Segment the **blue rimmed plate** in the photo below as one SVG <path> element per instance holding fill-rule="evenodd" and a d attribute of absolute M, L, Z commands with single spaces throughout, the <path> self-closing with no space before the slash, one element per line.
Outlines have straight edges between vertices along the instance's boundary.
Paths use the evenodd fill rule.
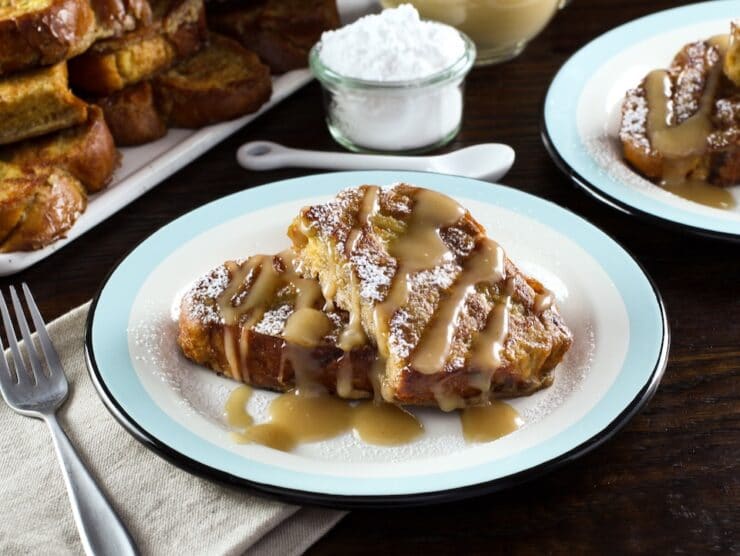
<path fill-rule="evenodd" d="M 596 447 L 626 423 L 654 393 L 665 366 L 669 341 L 665 313 L 659 294 L 638 263 L 607 235 L 577 216 L 546 201 L 507 187 L 463 178 L 416 172 L 344 172 L 293 179 L 247 190 L 203 206 L 164 227 L 133 250 L 108 277 L 90 311 L 85 348 L 92 378 L 106 406 L 129 432 L 160 455 L 188 471 L 253 489 L 292 502 L 348 507 L 431 503 L 495 491 L 541 474 Z M 428 409 L 415 412 L 425 425 L 425 435 L 410 445 L 389 448 L 365 445 L 350 433 L 334 439 L 302 446 L 293 453 L 283 453 L 258 445 L 233 445 L 221 417 L 225 400 L 236 384 L 186 361 L 176 345 L 178 297 L 196 278 L 229 258 L 276 252 L 288 246 L 285 229 L 300 207 L 328 199 L 342 188 L 367 183 L 384 185 L 404 181 L 444 192 L 462 202 L 517 263 L 555 292 L 562 315 L 574 334 L 575 343 L 555 372 L 555 385 L 534 395 L 511 401 L 526 423 L 520 430 L 489 444 L 465 444 L 457 416 Z M 261 422 L 273 393 L 257 391 L 249 402 L 250 412 Z"/>
<path fill-rule="evenodd" d="M 638 175 L 624 163 L 618 138 L 622 101 L 627 90 L 636 86 L 649 71 L 668 66 L 674 55 L 687 43 L 730 31 L 730 20 L 740 18 L 740 1 L 707 2 L 669 10 L 650 15 L 613 29 L 584 46 L 565 63 L 553 80 L 546 96 L 543 120 L 543 140 L 558 165 L 579 186 L 599 200 L 626 213 L 696 233 L 740 242 L 740 185 L 728 188 L 737 203 L 733 209 L 721 209 L 705 206 L 674 195 Z"/>

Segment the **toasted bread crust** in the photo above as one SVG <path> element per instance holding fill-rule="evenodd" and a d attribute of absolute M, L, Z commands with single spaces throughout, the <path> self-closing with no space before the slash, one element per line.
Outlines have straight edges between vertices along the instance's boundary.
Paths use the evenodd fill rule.
<path fill-rule="evenodd" d="M 271 96 L 271 82 L 269 69 L 261 63 L 255 54 L 244 49 L 234 40 L 212 33 L 209 44 L 205 49 L 155 78 L 153 83 L 157 104 L 169 125 L 176 127 L 196 128 L 242 116 L 257 111 Z"/>
<path fill-rule="evenodd" d="M 0 244 L 0 253 L 16 251 L 27 251 L 39 249 L 63 237 L 86 207 L 86 195 L 79 181 L 69 174 L 61 170 L 41 168 L 33 172 L 26 171 L 23 179 L 29 182 L 23 187 L 17 183 L 13 184 L 17 198 L 16 202 L 25 206 L 21 215 L 15 219 L 13 227 Z M 9 214 L 0 212 L 0 217 L 5 217 Z M 1 228 L 8 228 L 6 223 Z"/>
<path fill-rule="evenodd" d="M 95 39 L 95 16 L 87 0 L 50 0 L 45 6 L 35 10 L 13 13 L 11 7 L 0 11 L 0 75 L 44 65 L 51 65 L 69 58 L 86 50 Z"/>
<path fill-rule="evenodd" d="M 82 123 L 87 119 L 87 104 L 72 94 L 67 85 L 67 69 L 65 61 L 53 66 L 10 76 L 0 80 L 0 145 L 14 142 L 48 133 Z"/>
<path fill-rule="evenodd" d="M 168 68 L 178 60 L 188 57 L 201 48 L 206 38 L 205 9 L 202 0 L 163 0 L 166 9 L 159 7 L 157 20 L 151 25 L 117 38 L 100 41 L 83 54 L 70 61 L 70 81 L 74 87 L 93 95 L 108 95 L 129 85 L 149 79 L 159 72 Z"/>
<path fill-rule="evenodd" d="M 242 4 L 233 2 L 222 5 L 213 4 L 208 6 L 209 25 L 215 30 L 239 40 L 245 47 L 256 52 L 259 56 L 271 69 L 273 73 L 278 74 L 306 66 L 310 48 L 317 42 L 323 32 L 339 26 L 339 17 L 335 0 L 267 0 L 267 1 Z"/>
<path fill-rule="evenodd" d="M 138 84 L 132 85 L 108 96 L 93 101 L 102 108 L 107 123 L 116 145 L 121 146 L 135 146 L 159 139 L 167 133 L 167 126 L 165 120 L 156 108 L 152 87 L 149 81 L 145 81 Z"/>
<path fill-rule="evenodd" d="M 113 139 L 104 119 L 102 110 L 98 106 L 91 105 L 88 110 L 88 120 L 83 124 L 59 132 L 55 134 L 27 141 L 11 148 L 7 156 L 11 162 L 21 166 L 33 167 L 47 166 L 63 168 L 82 183 L 86 190 L 91 193 L 101 190 L 109 183 L 120 160 L 120 155 L 116 149 Z"/>

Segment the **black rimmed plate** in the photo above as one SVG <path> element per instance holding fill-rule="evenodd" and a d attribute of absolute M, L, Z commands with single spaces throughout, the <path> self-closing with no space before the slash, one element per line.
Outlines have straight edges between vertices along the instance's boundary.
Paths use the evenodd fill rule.
<path fill-rule="evenodd" d="M 712 208 L 675 195 L 639 176 L 624 162 L 618 137 L 622 101 L 627 90 L 636 86 L 650 70 L 668 66 L 674 56 L 685 44 L 729 32 L 731 20 L 740 14 L 740 0 L 707 2 L 669 10 L 638 19 L 608 32 L 589 43 L 573 55 L 563 66 L 553 80 L 546 97 L 543 120 L 543 138 L 556 163 L 579 186 L 599 200 L 626 213 L 690 232 L 740 242 L 740 186 L 727 188 L 737 203 L 732 209 Z"/>
<path fill-rule="evenodd" d="M 665 313 L 659 295 L 639 264 L 608 236 L 579 217 L 542 199 L 502 186 L 456 177 L 410 172 L 345 172 L 304 177 L 243 191 L 197 209 L 161 229 L 131 252 L 108 277 L 90 311 L 86 344 L 90 373 L 105 404 L 129 432 L 157 453 L 186 470 L 293 502 L 342 507 L 394 506 L 447 501 L 497 490 L 538 475 L 593 449 L 626 423 L 654 392 L 665 367 L 669 341 Z M 301 446 L 291 454 L 256 445 L 234 445 L 222 420 L 224 401 L 237 384 L 194 365 L 181 355 L 176 342 L 178 297 L 195 279 L 227 259 L 278 251 L 288 246 L 284 231 L 299 207 L 331 198 L 340 188 L 369 183 L 384 185 L 404 181 L 444 192 L 464 204 L 523 270 L 535 276 L 556 294 L 559 308 L 576 341 L 556 371 L 554 386 L 531 396 L 510 401 L 526 423 L 520 430 L 491 443 L 465 444 L 457 415 L 427 409 L 414 411 L 426 428 L 423 437 L 401 448 L 366 445 L 351 433 L 326 441 Z M 266 407 L 275 394 L 257 390 L 248 405 L 257 422 L 266 419 Z"/>

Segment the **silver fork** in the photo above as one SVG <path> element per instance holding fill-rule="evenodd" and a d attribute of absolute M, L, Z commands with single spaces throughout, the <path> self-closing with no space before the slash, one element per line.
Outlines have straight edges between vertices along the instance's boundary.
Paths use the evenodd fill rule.
<path fill-rule="evenodd" d="M 0 357 L 0 390 L 7 404 L 15 411 L 26 416 L 43 419 L 49 427 L 72 507 L 74 517 L 86 555 L 136 555 L 137 550 L 128 532 L 85 467 L 57 420 L 55 413 L 68 396 L 68 384 L 61 362 L 48 334 L 44 322 L 27 285 L 23 283 L 22 288 L 47 365 L 48 373 L 44 373 L 40 355 L 32 341 L 30 329 L 14 287 L 10 286 L 10 295 L 30 365 L 29 371 L 21 355 L 15 332 L 4 297 L 0 291 L 0 310 L 16 373 L 12 373 L 4 355 Z M 4 352 L 4 347 L 0 336 L 0 349 Z"/>

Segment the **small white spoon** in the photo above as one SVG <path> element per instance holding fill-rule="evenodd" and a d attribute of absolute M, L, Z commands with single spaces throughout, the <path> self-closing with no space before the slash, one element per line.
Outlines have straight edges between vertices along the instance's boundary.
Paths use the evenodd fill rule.
<path fill-rule="evenodd" d="M 245 168 L 255 170 L 268 170 L 285 167 L 324 168 L 350 170 L 411 170 L 435 172 L 491 181 L 496 181 L 508 172 L 515 160 L 515 151 L 507 145 L 491 143 L 472 146 L 442 155 L 432 156 L 397 156 L 357 154 L 303 150 L 288 148 L 276 143 L 265 141 L 256 141 L 242 145 L 237 151 L 237 161 Z"/>

